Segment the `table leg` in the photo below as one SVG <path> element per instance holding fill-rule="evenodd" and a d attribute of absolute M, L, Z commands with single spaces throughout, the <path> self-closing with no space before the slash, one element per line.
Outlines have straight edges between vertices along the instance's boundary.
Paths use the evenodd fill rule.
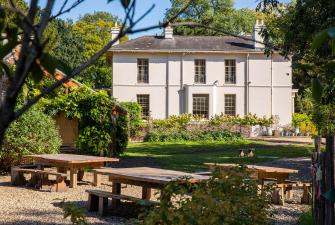
<path fill-rule="evenodd" d="M 77 188 L 77 184 L 78 170 L 73 168 L 71 168 L 70 171 L 70 188 Z"/>
<path fill-rule="evenodd" d="M 83 181 L 84 173 L 84 169 L 80 169 L 78 172 L 78 179 L 79 181 Z"/>
<path fill-rule="evenodd" d="M 121 183 L 113 182 L 112 191 L 113 194 L 120 195 L 121 193 Z M 112 207 L 113 209 L 117 208 L 120 204 L 120 199 L 112 199 Z"/>
<path fill-rule="evenodd" d="M 151 196 L 151 188 L 143 187 L 142 190 L 142 199 L 146 200 L 150 200 Z"/>
<path fill-rule="evenodd" d="M 101 175 L 95 172 L 94 173 L 94 186 L 100 186 L 101 184 Z"/>

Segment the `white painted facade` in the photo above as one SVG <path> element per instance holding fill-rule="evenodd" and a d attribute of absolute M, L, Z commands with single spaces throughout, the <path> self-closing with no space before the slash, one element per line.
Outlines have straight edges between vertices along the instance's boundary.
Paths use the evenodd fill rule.
<path fill-rule="evenodd" d="M 280 120 L 280 125 L 286 125 L 291 123 L 292 115 L 294 108 L 292 90 L 292 78 L 291 61 L 283 58 L 278 53 L 274 53 L 272 56 L 268 57 L 262 52 L 209 52 L 180 52 L 138 51 L 114 51 L 112 59 L 113 75 L 112 94 L 119 101 L 132 101 L 137 102 L 137 94 L 148 94 L 150 97 L 150 110 L 152 118 L 166 118 L 172 115 L 177 115 L 185 113 L 192 113 L 192 94 L 209 94 L 209 117 L 224 112 L 224 94 L 236 94 L 236 114 L 240 115 L 244 115 L 248 113 L 269 117 L 278 115 Z M 137 83 L 137 58 L 146 58 L 149 62 L 149 81 L 147 84 Z M 195 84 L 194 80 L 195 72 L 195 59 L 206 59 L 206 84 Z M 236 59 L 236 84 L 225 84 L 225 59 Z"/>

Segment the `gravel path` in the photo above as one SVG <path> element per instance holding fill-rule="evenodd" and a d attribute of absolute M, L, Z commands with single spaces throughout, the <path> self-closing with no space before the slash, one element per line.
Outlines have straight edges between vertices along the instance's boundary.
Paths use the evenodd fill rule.
<path fill-rule="evenodd" d="M 84 190 L 91 189 L 102 189 L 111 191 L 111 184 L 107 179 L 103 179 L 103 186 L 97 188 L 86 182 L 80 183 L 77 189 L 70 189 L 64 193 L 51 193 L 23 187 L 16 187 L 10 186 L 10 176 L 0 176 L 0 225 L 36 225 L 71 224 L 69 220 L 63 218 L 62 210 L 58 207 L 56 199 L 61 199 L 65 198 L 69 201 L 75 202 L 79 207 L 85 207 L 87 196 Z M 302 194 L 297 191 L 294 195 L 294 204 L 287 204 L 284 206 L 273 206 L 272 210 L 274 215 L 272 222 L 275 225 L 296 225 L 300 214 L 308 210 L 308 206 L 297 204 Z M 276 166 L 297 169 L 302 172 L 291 177 L 293 179 L 309 180 L 310 176 L 309 171 L 310 161 L 306 158 L 299 158 L 295 159 L 284 159 L 266 163 L 260 165 Z M 127 224 L 127 220 L 123 218 L 111 216 L 102 218 L 98 217 L 96 213 L 87 213 L 87 217 L 89 224 L 99 225 L 112 224 Z M 157 168 L 157 164 L 148 160 L 140 161 L 132 159 L 123 159 L 122 163 L 122 167 L 149 165 Z M 135 196 L 140 197 L 142 190 L 138 187 L 128 185 L 122 187 L 122 193 Z M 92 173 L 85 173 L 84 181 L 93 181 Z"/>

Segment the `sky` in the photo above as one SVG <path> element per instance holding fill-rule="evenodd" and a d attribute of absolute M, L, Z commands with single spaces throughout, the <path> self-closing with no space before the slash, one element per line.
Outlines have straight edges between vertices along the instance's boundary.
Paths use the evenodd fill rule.
<path fill-rule="evenodd" d="M 67 13 L 60 18 L 64 19 L 68 19 L 77 20 L 79 16 L 87 13 L 91 13 L 95 11 L 106 11 L 112 13 L 120 18 L 124 18 L 124 11 L 121 5 L 120 0 L 113 0 L 111 3 L 107 4 L 107 0 L 86 0 L 81 4 L 77 7 L 68 13 Z M 137 28 L 153 25 L 157 25 L 158 21 L 162 21 L 164 19 L 164 15 L 166 11 L 170 6 L 170 0 L 139 0 L 135 16 L 139 17 L 145 12 L 154 4 L 155 6 L 153 10 L 138 24 Z M 258 0 L 235 0 L 235 8 L 255 8 Z M 160 34 L 163 32 L 158 29 L 149 31 L 130 35 L 130 38 L 135 38 L 139 36 L 146 35 L 151 35 Z M 64 0 L 56 0 L 55 10 L 59 9 Z M 45 6 L 46 0 L 40 0 L 41 7 Z M 69 6 L 74 0 L 69 0 Z"/>

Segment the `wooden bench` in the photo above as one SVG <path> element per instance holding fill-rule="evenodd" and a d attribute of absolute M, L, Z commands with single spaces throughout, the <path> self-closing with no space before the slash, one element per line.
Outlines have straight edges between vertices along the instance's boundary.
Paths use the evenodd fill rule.
<path fill-rule="evenodd" d="M 63 192 L 67 191 L 67 187 L 65 181 L 67 177 L 67 175 L 66 174 L 49 171 L 41 170 L 37 169 L 36 166 L 30 165 L 24 165 L 22 166 L 16 166 L 11 168 L 11 181 L 12 185 L 17 186 L 27 185 L 32 186 L 41 190 L 46 189 L 52 192 Z M 30 181 L 27 181 L 24 176 L 24 174 L 31 174 L 31 177 Z M 56 180 L 49 180 L 49 175 L 51 175 L 56 176 Z"/>
<path fill-rule="evenodd" d="M 102 216 L 106 215 L 108 208 L 108 198 L 113 199 L 124 200 L 133 202 L 148 206 L 160 204 L 156 201 L 146 200 L 130 196 L 118 194 L 114 194 L 110 192 L 106 191 L 98 190 L 85 190 L 88 194 L 88 203 L 87 207 L 89 211 L 98 211 L 99 215 Z"/>
<path fill-rule="evenodd" d="M 275 188 L 272 195 L 272 202 L 275 204 L 284 205 L 285 201 L 286 200 L 292 198 L 292 191 L 294 187 L 299 188 L 303 188 L 303 194 L 301 198 L 301 204 L 311 204 L 312 200 L 311 187 L 311 183 L 309 182 L 305 182 L 285 181 L 287 182 L 281 184 L 277 184 L 273 187 Z"/>

